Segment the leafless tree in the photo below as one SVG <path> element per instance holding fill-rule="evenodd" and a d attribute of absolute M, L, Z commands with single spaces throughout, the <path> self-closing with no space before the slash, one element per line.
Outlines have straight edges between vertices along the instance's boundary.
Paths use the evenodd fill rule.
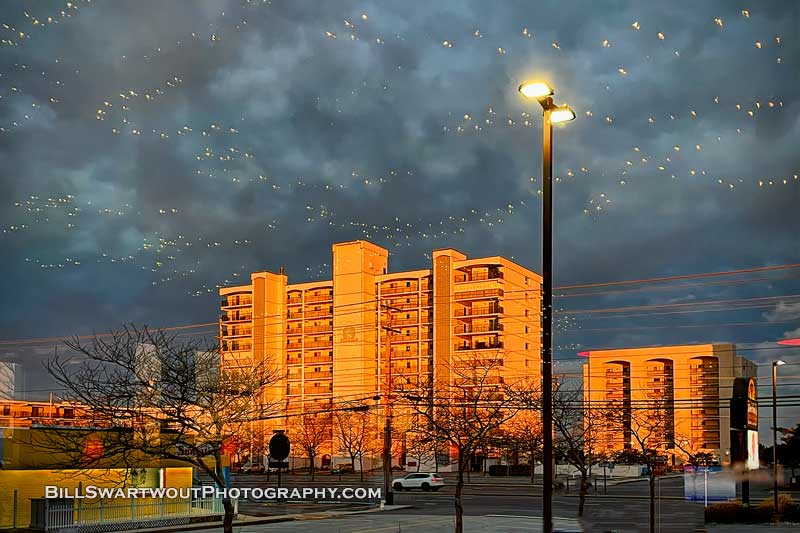
<path fill-rule="evenodd" d="M 507 424 L 505 429 L 507 438 L 513 444 L 515 448 L 523 451 L 528 455 L 531 467 L 530 482 L 534 484 L 536 462 L 541 456 L 543 440 L 540 411 L 526 405 L 525 410 L 521 411 Z"/>
<path fill-rule="evenodd" d="M 303 450 L 310 462 L 310 467 L 311 479 L 315 480 L 315 460 L 321 448 L 330 436 L 332 427 L 331 413 L 308 413 L 298 416 L 292 423 L 290 431 L 291 435 L 296 446 Z"/>
<path fill-rule="evenodd" d="M 236 439 L 254 423 L 277 412 L 277 405 L 267 402 L 264 390 L 277 382 L 279 375 L 268 362 L 245 366 L 223 366 L 218 346 L 156 330 L 131 325 L 106 335 L 97 335 L 87 342 L 77 337 L 67 343 L 68 353 L 57 353 L 47 364 L 47 371 L 66 392 L 66 399 L 81 405 L 90 413 L 101 431 L 85 432 L 53 431 L 37 444 L 63 456 L 71 468 L 91 468 L 112 458 L 116 468 L 134 469 L 144 461 L 158 459 L 173 460 L 196 467 L 210 476 L 219 487 L 224 487 L 223 454 L 231 452 Z M 223 524 L 225 532 L 231 532 L 234 508 L 230 499 L 226 497 L 223 502 L 225 512 Z M 90 448 L 97 453 L 86 453 Z"/>
<path fill-rule="evenodd" d="M 464 484 L 464 475 L 469 466 L 470 460 L 483 443 L 516 414 L 518 404 L 499 374 L 500 360 L 496 358 L 480 359 L 471 355 L 454 355 L 453 361 L 448 365 L 447 382 L 441 376 L 433 389 L 425 383 L 416 388 L 407 386 L 398 392 L 398 398 L 416 412 L 424 422 L 418 428 L 433 440 L 445 442 L 456 451 L 457 476 L 454 503 L 456 517 L 455 532 L 461 533 L 463 529 L 463 509 L 462 492 Z"/>
<path fill-rule="evenodd" d="M 363 457 L 371 448 L 374 438 L 374 418 L 368 410 L 366 405 L 360 405 L 355 402 L 333 412 L 335 426 L 334 435 L 340 449 L 349 456 L 354 468 L 357 459 L 359 463 L 360 481 L 364 480 L 363 465 Z"/>
<path fill-rule="evenodd" d="M 553 401 L 553 421 L 555 432 L 555 445 L 556 449 L 566 462 L 577 469 L 580 475 L 578 516 L 583 516 L 586 497 L 590 486 L 589 477 L 593 461 L 596 457 L 595 452 L 595 442 L 599 420 L 597 413 L 584 403 L 583 392 L 581 386 L 573 386 L 563 381 L 557 381 L 554 388 Z"/>
<path fill-rule="evenodd" d="M 629 408 L 621 408 L 612 404 L 605 408 L 603 418 L 610 428 L 615 431 L 630 435 L 630 442 L 631 450 L 639 461 L 647 467 L 649 483 L 649 524 L 651 533 L 655 533 L 655 489 L 657 473 L 657 468 L 665 464 L 666 460 L 666 450 L 675 448 L 675 438 L 667 413 L 673 408 L 666 399 L 639 399 L 633 401 Z"/>

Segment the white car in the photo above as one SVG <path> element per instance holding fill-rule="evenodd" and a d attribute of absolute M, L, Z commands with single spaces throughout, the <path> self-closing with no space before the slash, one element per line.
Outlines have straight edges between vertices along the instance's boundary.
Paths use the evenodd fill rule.
<path fill-rule="evenodd" d="M 394 490 L 399 492 L 405 489 L 409 490 L 418 488 L 424 491 L 437 491 L 445 485 L 444 480 L 438 473 L 411 473 L 402 478 L 397 478 L 392 481 L 392 486 Z"/>

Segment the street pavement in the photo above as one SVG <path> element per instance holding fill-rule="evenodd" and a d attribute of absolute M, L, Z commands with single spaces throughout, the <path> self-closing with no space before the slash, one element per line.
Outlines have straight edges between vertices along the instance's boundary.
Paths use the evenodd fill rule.
<path fill-rule="evenodd" d="M 296 506 L 290 509 L 266 502 L 243 502 L 240 512 L 253 516 L 265 516 L 308 511 L 301 520 L 271 524 L 243 525 L 236 528 L 239 533 L 262 531 L 313 531 L 317 533 L 390 533 L 400 531 L 450 532 L 453 528 L 453 497 L 455 478 L 446 474 L 447 484 L 440 492 L 404 491 L 394 495 L 394 504 L 410 507 L 391 511 L 350 514 L 359 507 L 351 504 L 308 505 L 305 511 Z M 563 491 L 554 496 L 554 515 L 558 518 L 557 527 L 564 531 L 582 531 L 604 533 L 617 530 L 621 533 L 647 531 L 649 518 L 649 487 L 646 479 L 631 480 L 607 480 L 605 490 L 601 480 L 590 490 L 582 520 L 577 522 L 578 500 L 573 479 L 570 494 Z M 473 475 L 463 491 L 465 532 L 516 532 L 541 530 L 541 485 L 531 485 L 527 478 L 496 478 Z M 657 489 L 656 517 L 657 531 L 665 533 L 691 533 L 698 531 L 726 533 L 743 529 L 715 526 L 705 529 L 702 504 L 683 501 L 683 477 L 677 475 L 659 478 Z M 332 476 L 318 475 L 313 483 L 308 476 L 290 476 L 282 478 L 282 487 L 319 487 L 323 486 L 382 487 L 381 475 L 366 476 L 362 483 L 358 475 Z M 233 486 L 275 486 L 275 475 L 268 482 L 265 476 L 236 476 Z M 753 502 L 770 496 L 769 486 L 754 484 L 752 491 Z M 321 513 L 320 509 L 341 511 L 334 517 Z M 762 531 L 747 525 L 748 533 Z M 201 531 L 222 531 L 205 529 Z"/>

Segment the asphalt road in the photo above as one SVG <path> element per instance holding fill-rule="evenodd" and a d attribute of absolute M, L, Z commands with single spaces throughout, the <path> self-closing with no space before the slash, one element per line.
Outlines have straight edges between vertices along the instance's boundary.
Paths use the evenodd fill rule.
<path fill-rule="evenodd" d="M 464 488 L 463 502 L 467 531 L 536 531 L 540 529 L 541 505 L 541 486 L 531 485 L 523 478 L 480 478 L 473 475 L 473 482 Z M 448 485 L 439 492 L 406 491 L 395 494 L 395 504 L 413 506 L 408 509 L 388 512 L 351 515 L 314 522 L 313 529 L 316 533 L 345 531 L 362 532 L 389 532 L 421 529 L 425 531 L 452 531 L 454 486 L 449 478 Z M 599 532 L 617 531 L 624 532 L 647 531 L 649 516 L 648 484 L 645 480 L 620 484 L 608 484 L 605 495 L 601 483 L 596 494 L 593 488 L 589 493 L 582 522 L 584 531 Z M 683 479 L 679 478 L 664 478 L 660 482 L 660 497 L 657 503 L 657 523 L 663 533 L 690 533 L 703 526 L 703 508 L 701 504 L 683 501 Z M 334 476 L 319 476 L 313 484 L 307 477 L 292 477 L 282 480 L 282 486 L 326 486 L 381 487 L 381 477 L 372 476 L 361 482 L 357 476 L 344 476 L 341 482 Z M 554 516 L 566 519 L 577 519 L 578 499 L 573 487 L 572 493 L 560 493 L 554 497 Z M 247 526 L 240 531 L 306 531 L 313 528 L 307 521 L 267 525 Z M 279 514 L 272 504 L 257 502 L 243 505 L 241 512 L 256 515 Z M 274 475 L 268 483 L 265 476 L 242 476 L 234 482 L 234 486 L 275 486 Z M 347 508 L 341 504 L 338 509 Z"/>
<path fill-rule="evenodd" d="M 454 479 L 446 475 L 447 485 L 439 492 L 406 491 L 395 494 L 395 504 L 412 506 L 408 509 L 345 516 L 314 521 L 313 526 L 307 520 L 268 525 L 246 526 L 238 530 L 242 533 L 261 531 L 304 531 L 313 530 L 317 533 L 342 532 L 367 533 L 421 530 L 427 532 L 452 531 Z M 485 533 L 489 531 L 538 531 L 541 527 L 541 485 L 531 485 L 526 478 L 493 478 L 473 475 L 463 494 L 466 531 Z M 601 480 L 590 491 L 581 523 L 584 531 L 597 532 L 636 532 L 648 530 L 649 510 L 648 484 L 646 478 L 622 483 L 609 479 L 605 491 Z M 703 504 L 684 501 L 682 476 L 662 478 L 658 481 L 656 511 L 657 531 L 665 533 L 691 533 L 703 527 Z M 368 475 L 362 482 L 358 475 L 333 476 L 321 473 L 312 483 L 309 476 L 284 476 L 281 485 L 287 487 L 382 487 L 382 475 Z M 561 492 L 554 497 L 554 516 L 568 520 L 576 520 L 578 502 L 575 485 L 571 484 L 571 493 Z M 242 502 L 241 512 L 252 515 L 265 515 L 304 512 L 296 507 L 287 510 L 265 502 Z M 234 477 L 233 487 L 276 487 L 276 476 L 251 475 Z M 755 479 L 751 487 L 752 502 L 771 497 L 768 480 Z M 348 510 L 359 507 L 342 503 L 324 507 L 328 509 Z M 312 505 L 306 511 L 313 512 L 321 507 Z"/>

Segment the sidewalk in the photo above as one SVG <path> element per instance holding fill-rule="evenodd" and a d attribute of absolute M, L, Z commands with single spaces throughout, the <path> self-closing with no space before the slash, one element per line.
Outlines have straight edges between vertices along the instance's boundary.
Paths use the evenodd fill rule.
<path fill-rule="evenodd" d="M 382 508 L 376 507 L 368 509 L 349 511 L 324 511 L 305 513 L 269 516 L 265 517 L 253 517 L 240 514 L 233 522 L 234 527 L 246 526 L 305 520 L 313 520 L 343 516 L 364 514 L 405 509 L 413 507 L 410 505 L 386 505 Z M 140 528 L 128 530 L 116 530 L 117 533 L 133 532 L 140 533 L 157 533 L 189 531 L 218 528 L 222 526 L 222 520 L 148 528 Z"/>

